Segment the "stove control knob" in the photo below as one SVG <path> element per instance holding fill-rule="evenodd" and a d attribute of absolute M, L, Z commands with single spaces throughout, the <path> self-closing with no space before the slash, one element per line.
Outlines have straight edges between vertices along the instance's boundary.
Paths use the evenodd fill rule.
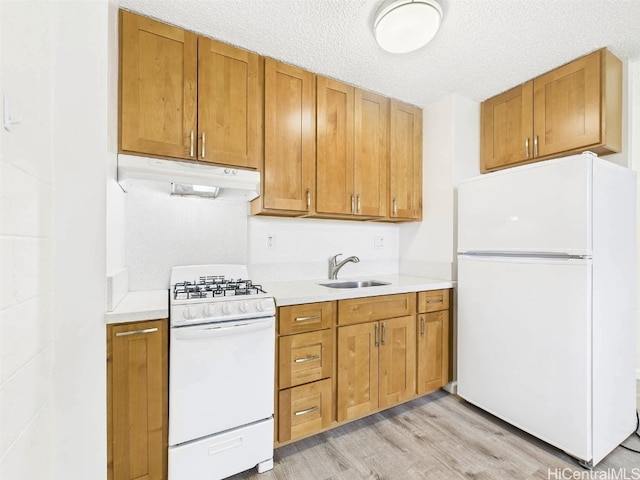
<path fill-rule="evenodd" d="M 190 320 L 196 318 L 197 314 L 196 309 L 190 306 L 187 306 L 183 311 L 183 317 L 188 320 Z"/>
<path fill-rule="evenodd" d="M 208 304 L 203 307 L 203 312 L 204 316 L 209 317 L 215 316 L 215 305 L 213 304 Z"/>
<path fill-rule="evenodd" d="M 262 300 L 258 300 L 256 303 L 256 310 L 259 312 L 263 312 L 264 310 L 264 306 Z"/>
<path fill-rule="evenodd" d="M 221 308 L 222 312 L 222 313 L 226 314 L 230 314 L 231 312 L 231 308 L 229 304 L 230 303 L 223 303 Z"/>

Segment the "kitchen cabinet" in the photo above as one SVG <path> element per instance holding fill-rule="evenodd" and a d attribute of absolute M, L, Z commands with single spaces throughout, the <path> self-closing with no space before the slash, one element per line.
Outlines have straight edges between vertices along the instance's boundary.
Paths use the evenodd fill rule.
<path fill-rule="evenodd" d="M 108 480 L 130 480 L 144 478 L 150 480 L 163 480 L 167 478 L 168 418 L 168 348 L 167 319 L 132 323 L 107 325 L 107 396 Z"/>
<path fill-rule="evenodd" d="M 415 396 L 416 389 L 415 308 L 415 293 L 351 299 L 338 302 L 338 332 L 337 363 L 337 416 L 338 422 L 350 420 L 396 404 Z"/>
<path fill-rule="evenodd" d="M 119 131 L 121 152 L 188 160 L 196 160 L 246 168 L 256 168 L 262 155 L 263 82 L 262 59 L 257 55 L 133 13 L 121 10 Z"/>
<path fill-rule="evenodd" d="M 389 196 L 389 220 L 394 221 L 421 220 L 422 216 L 422 110 L 418 107 L 400 102 L 396 100 L 390 100 L 390 119 Z"/>
<path fill-rule="evenodd" d="M 485 172 L 588 150 L 603 155 L 621 151 L 622 95 L 622 62 L 606 49 L 601 49 L 558 68 L 486 101 L 481 104 L 481 170 Z"/>
<path fill-rule="evenodd" d="M 450 379 L 449 369 L 450 365 L 449 356 L 451 351 L 450 346 L 450 315 L 449 304 L 450 290 L 436 290 L 435 291 L 423 292 L 418 292 L 417 337 L 417 392 L 419 396 L 440 388 L 448 383 Z"/>
<path fill-rule="evenodd" d="M 334 302 L 321 302 L 283 307 L 278 308 L 278 341 L 277 404 L 278 442 L 283 443 L 316 433 L 329 427 L 334 419 L 334 388 L 333 384 L 335 351 L 334 347 L 336 307 Z"/>
<path fill-rule="evenodd" d="M 196 126 L 197 36 L 193 33 L 121 9 L 120 14 L 120 49 L 119 150 L 123 152 L 175 158 L 194 158 Z"/>
<path fill-rule="evenodd" d="M 338 217 L 343 216 L 359 216 L 373 218 L 385 216 L 386 211 L 386 188 L 388 164 L 387 143 L 389 108 L 389 101 L 384 97 L 360 90 L 352 86 L 328 78 L 317 76 L 317 155 L 316 188 L 317 195 L 316 216 Z"/>
<path fill-rule="evenodd" d="M 316 118 L 315 75 L 302 69 L 267 58 L 264 65 L 265 84 L 264 89 L 264 157 L 262 167 L 262 189 L 261 196 L 252 202 L 252 214 L 295 216 L 304 216 L 313 212 L 315 204 Z"/>

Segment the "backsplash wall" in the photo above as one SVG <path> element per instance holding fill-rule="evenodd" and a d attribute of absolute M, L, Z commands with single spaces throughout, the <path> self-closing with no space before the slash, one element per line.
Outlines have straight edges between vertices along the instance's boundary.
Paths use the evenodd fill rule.
<path fill-rule="evenodd" d="M 177 265 L 192 265 L 212 263 L 247 263 L 247 212 L 248 206 L 246 202 L 217 199 L 172 196 L 162 191 L 137 189 L 126 194 L 125 247 L 126 266 L 129 270 L 129 287 L 131 291 L 166 289 L 169 285 L 170 268 Z"/>
<path fill-rule="evenodd" d="M 251 278 L 259 282 L 311 278 L 327 278 L 328 258 L 333 254 L 358 255 L 360 263 L 347 265 L 341 273 L 342 277 L 361 275 L 398 273 L 399 226 L 391 224 L 349 221 L 268 217 L 252 217 L 248 215 L 248 204 L 243 201 L 169 196 L 165 191 L 137 188 L 125 194 L 125 253 L 130 291 L 152 290 L 168 288 L 171 267 L 178 265 L 190 265 L 211 263 L 234 263 L 249 264 Z M 382 248 L 374 248 L 375 237 L 381 238 Z M 268 235 L 274 239 L 272 248 L 267 246 Z"/>

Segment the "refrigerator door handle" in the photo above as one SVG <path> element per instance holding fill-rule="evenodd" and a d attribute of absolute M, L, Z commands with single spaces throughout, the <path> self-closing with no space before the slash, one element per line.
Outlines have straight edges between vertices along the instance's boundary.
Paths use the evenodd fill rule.
<path fill-rule="evenodd" d="M 473 257 L 498 257 L 521 258 L 535 258 L 558 259 L 590 259 L 591 255 L 572 255 L 565 252 L 528 252 L 506 251 L 467 251 L 463 252 L 459 252 L 459 255 Z"/>

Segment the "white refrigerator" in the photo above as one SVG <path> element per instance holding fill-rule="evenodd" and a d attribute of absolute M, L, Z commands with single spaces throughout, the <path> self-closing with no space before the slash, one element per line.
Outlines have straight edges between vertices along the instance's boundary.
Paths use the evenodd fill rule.
<path fill-rule="evenodd" d="M 635 233 L 636 173 L 587 153 L 489 173 L 461 182 L 458 187 L 457 392 L 464 399 L 575 457 L 584 467 L 594 466 L 632 433 L 636 427 L 635 329 Z"/>

